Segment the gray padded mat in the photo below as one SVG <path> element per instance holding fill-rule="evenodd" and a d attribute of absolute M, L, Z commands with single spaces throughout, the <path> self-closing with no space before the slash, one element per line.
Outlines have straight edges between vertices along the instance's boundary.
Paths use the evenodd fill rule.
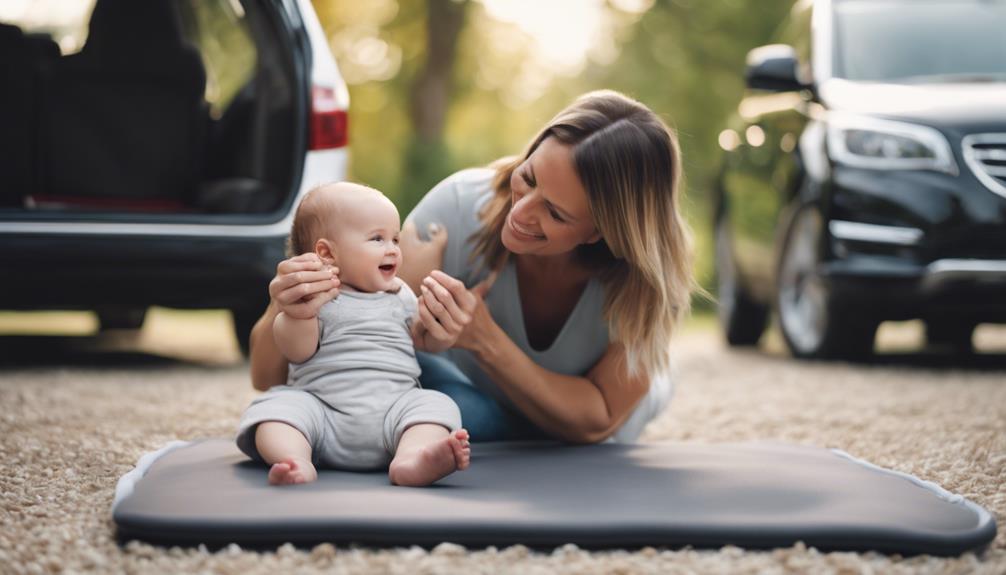
<path fill-rule="evenodd" d="M 325 470 L 314 484 L 279 487 L 267 486 L 267 467 L 250 463 L 229 440 L 213 439 L 186 445 L 160 456 L 139 480 L 143 465 L 120 482 L 113 514 L 120 540 L 135 538 L 162 544 L 254 545 L 311 544 L 319 542 L 431 546 L 446 541 L 472 546 L 523 544 L 538 547 L 573 543 L 583 547 L 697 546 L 714 547 L 731 544 L 749 548 L 788 546 L 800 541 L 823 550 L 873 550 L 902 553 L 957 554 L 987 545 L 995 537 L 995 522 L 984 508 L 913 478 L 881 470 L 824 449 L 776 443 L 712 444 L 614 444 L 567 446 L 550 443 L 474 444 L 472 466 L 424 489 L 390 486 L 385 473 L 356 473 Z"/>

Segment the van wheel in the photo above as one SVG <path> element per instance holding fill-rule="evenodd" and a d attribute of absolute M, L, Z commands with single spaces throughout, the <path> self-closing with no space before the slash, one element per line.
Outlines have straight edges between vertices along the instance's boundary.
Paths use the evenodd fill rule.
<path fill-rule="evenodd" d="M 838 359 L 860 359 L 872 353 L 876 331 L 880 322 L 864 316 L 860 310 L 844 308 L 831 294 L 826 281 L 820 273 L 823 221 L 818 211 L 810 206 L 800 210 L 794 218 L 785 238 L 776 281 L 777 309 L 784 338 L 792 354 L 799 358 Z"/>
<path fill-rule="evenodd" d="M 752 346 L 757 344 L 767 325 L 769 311 L 769 307 L 757 303 L 750 298 L 741 285 L 731 247 L 730 234 L 725 216 L 721 216 L 717 221 L 715 239 L 718 315 L 727 343 L 732 346 Z"/>
<path fill-rule="evenodd" d="M 974 323 L 969 321 L 946 319 L 928 319 L 925 323 L 927 344 L 931 347 L 948 349 L 953 353 L 961 355 L 969 354 L 974 352 L 973 341 Z"/>
<path fill-rule="evenodd" d="M 108 307 L 95 310 L 99 323 L 99 328 L 101 331 L 110 330 L 136 330 L 141 328 L 145 320 L 145 316 L 147 312 L 147 308 L 124 307 Z"/>
<path fill-rule="evenodd" d="M 241 353 L 247 357 L 250 349 L 250 333 L 252 328 L 265 310 L 265 306 L 256 307 L 238 308 L 231 309 L 234 333 L 236 337 Z"/>

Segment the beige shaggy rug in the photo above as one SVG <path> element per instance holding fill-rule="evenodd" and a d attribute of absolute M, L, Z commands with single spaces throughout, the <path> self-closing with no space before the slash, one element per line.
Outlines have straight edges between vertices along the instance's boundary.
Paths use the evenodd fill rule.
<path fill-rule="evenodd" d="M 320 545 L 308 550 L 285 545 L 265 553 L 232 546 L 212 553 L 204 548 L 161 548 L 135 542 L 119 547 L 109 513 L 116 481 L 144 454 L 172 440 L 231 435 L 243 408 L 255 396 L 228 332 L 225 315 L 160 312 L 151 315 L 138 343 L 134 333 L 102 338 L 0 338 L 0 573 L 449 573 L 1006 573 L 1006 362 L 1003 354 L 980 357 L 977 365 L 897 352 L 869 365 L 800 363 L 783 356 L 777 340 L 768 341 L 768 352 L 728 352 L 707 323 L 684 333 L 675 346 L 679 375 L 678 392 L 669 410 L 645 431 L 646 441 L 725 442 L 770 439 L 842 449 L 858 457 L 935 482 L 993 511 L 1000 526 L 998 537 L 986 554 L 950 558 L 889 556 L 872 553 L 822 553 L 802 545 L 771 551 L 747 551 L 734 547 L 711 550 L 645 548 L 620 551 L 586 551 L 570 545 L 544 552 L 522 547 L 467 549 L 447 542 L 429 551 L 420 548 L 376 549 Z"/>

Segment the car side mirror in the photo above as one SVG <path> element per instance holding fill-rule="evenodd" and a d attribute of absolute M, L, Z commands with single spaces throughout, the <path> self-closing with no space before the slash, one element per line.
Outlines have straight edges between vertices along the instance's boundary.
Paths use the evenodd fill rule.
<path fill-rule="evenodd" d="M 777 92 L 798 91 L 810 87 L 800 79 L 800 63 L 792 46 L 781 44 L 774 44 L 756 48 L 750 51 L 747 56 L 745 76 L 746 83 L 749 88 Z"/>

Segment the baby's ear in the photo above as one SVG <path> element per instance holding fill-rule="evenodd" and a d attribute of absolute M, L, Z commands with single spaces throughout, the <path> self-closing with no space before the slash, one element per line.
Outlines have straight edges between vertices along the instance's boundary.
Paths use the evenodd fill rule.
<path fill-rule="evenodd" d="M 323 263 L 330 265 L 338 265 L 338 260 L 337 251 L 335 246 L 329 239 L 318 239 L 315 245 L 315 253 L 319 256 Z"/>

